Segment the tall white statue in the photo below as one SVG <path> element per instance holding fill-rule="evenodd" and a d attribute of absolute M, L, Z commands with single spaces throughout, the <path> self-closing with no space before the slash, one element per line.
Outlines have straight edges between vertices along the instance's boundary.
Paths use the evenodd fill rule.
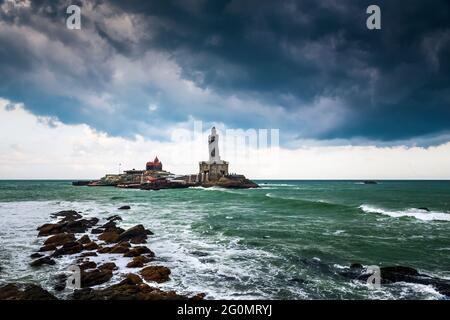
<path fill-rule="evenodd" d="M 213 162 L 220 163 L 221 161 L 219 153 L 219 137 L 214 126 L 213 128 L 212 126 L 211 133 L 208 137 L 209 149 L 209 162 L 211 163 Z"/>

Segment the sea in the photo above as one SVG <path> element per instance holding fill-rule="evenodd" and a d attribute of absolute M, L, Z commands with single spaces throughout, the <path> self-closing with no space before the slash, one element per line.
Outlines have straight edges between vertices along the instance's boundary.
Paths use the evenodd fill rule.
<path fill-rule="evenodd" d="M 53 292 L 55 276 L 73 263 L 73 257 L 66 257 L 53 266 L 45 266 L 36 269 L 29 266 L 30 255 L 38 250 L 44 240 L 37 237 L 37 226 L 52 221 L 51 214 L 61 210 L 77 210 L 87 217 L 105 218 L 118 213 L 123 219 L 120 226 L 126 228 L 140 223 L 154 232 L 147 244 L 156 254 L 156 259 L 151 264 L 164 265 L 171 269 L 171 280 L 161 284 L 151 284 L 166 290 L 174 290 L 183 294 L 206 293 L 206 299 L 445 299 L 431 286 L 400 282 L 375 288 L 364 283 L 342 277 L 339 273 L 353 263 L 360 263 L 366 266 L 390 266 L 399 265 L 412 267 L 428 275 L 450 280 L 450 181 L 380 181 L 376 184 L 367 184 L 357 181 L 257 181 L 262 188 L 245 190 L 193 187 L 194 188 L 153 191 L 122 189 L 110 187 L 74 187 L 70 181 L 22 181 L 0 181 L 0 283 L 36 283 Z M 124 258 L 110 256 L 119 267 L 112 281 L 118 281 L 128 272 Z M 121 205 L 131 205 L 131 210 L 119 211 Z"/>

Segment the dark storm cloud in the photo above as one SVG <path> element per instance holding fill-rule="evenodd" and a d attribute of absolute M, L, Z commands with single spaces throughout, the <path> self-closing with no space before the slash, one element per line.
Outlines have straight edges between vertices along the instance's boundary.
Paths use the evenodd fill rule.
<path fill-rule="evenodd" d="M 189 116 L 209 121 L 217 121 L 233 127 L 279 127 L 291 137 L 321 139 L 349 139 L 378 140 L 395 142 L 426 136 L 445 134 L 450 128 L 450 6 L 446 0 L 378 1 L 323 0 L 283 1 L 232 1 L 180 0 L 176 1 L 116 1 L 82 2 L 85 9 L 91 4 L 91 14 L 83 20 L 83 26 L 102 41 L 101 58 L 92 58 L 99 51 L 83 37 L 73 38 L 68 31 L 52 26 L 64 20 L 64 2 L 34 1 L 32 10 L 19 10 L 0 16 L 6 24 L 33 27 L 69 48 L 76 50 L 87 68 L 82 72 L 68 70 L 56 63 L 49 64 L 39 53 L 29 57 L 21 50 L 29 45 L 28 41 L 0 33 L 0 71 L 10 77 L 0 80 L 2 96 L 24 102 L 35 113 L 55 115 L 67 122 L 84 122 L 111 133 L 128 135 L 138 132 L 142 126 L 186 121 Z M 177 100 L 172 97 L 173 92 L 158 88 L 159 78 L 128 88 L 124 92 L 107 92 L 114 68 L 105 61 L 117 61 L 114 57 L 125 57 L 136 64 L 149 50 L 162 54 L 179 67 L 180 78 L 192 81 L 205 92 L 213 93 L 214 97 L 191 98 L 188 92 Z M 81 102 L 65 92 L 45 92 L 23 89 L 28 80 L 15 75 L 31 70 L 42 70 L 46 67 L 67 75 L 64 84 L 76 84 L 84 94 L 90 87 L 107 97 L 100 104 L 111 103 L 124 112 L 107 117 L 102 111 L 79 112 L 83 107 L 87 110 L 92 97 Z M 376 3 L 382 8 L 382 30 L 370 31 L 366 28 L 366 7 Z M 117 32 L 112 24 L 97 17 L 105 14 L 112 18 L 120 14 L 131 16 L 136 28 L 126 34 L 126 24 Z M 144 106 L 155 99 L 161 110 L 143 121 Z M 239 99 L 239 111 L 230 102 L 231 98 Z M 39 21 L 36 16 L 46 17 Z M 106 4 L 114 9 L 105 9 Z M 253 107 L 245 110 L 247 104 Z"/>

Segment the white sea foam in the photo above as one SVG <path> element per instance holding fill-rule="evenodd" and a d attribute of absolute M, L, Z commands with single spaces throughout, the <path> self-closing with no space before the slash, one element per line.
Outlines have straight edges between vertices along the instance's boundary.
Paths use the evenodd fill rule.
<path fill-rule="evenodd" d="M 429 212 L 423 209 L 411 208 L 403 210 L 390 210 L 377 207 L 370 205 L 363 204 L 359 208 L 367 213 L 373 213 L 387 215 L 395 218 L 406 217 L 412 217 L 424 221 L 450 221 L 450 213 L 442 212 L 431 211 Z"/>

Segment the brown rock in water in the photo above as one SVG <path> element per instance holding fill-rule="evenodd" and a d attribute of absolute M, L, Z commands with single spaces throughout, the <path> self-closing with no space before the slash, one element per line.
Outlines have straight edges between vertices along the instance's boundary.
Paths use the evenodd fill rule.
<path fill-rule="evenodd" d="M 133 284 L 125 283 L 125 279 L 123 282 L 104 289 L 96 290 L 90 288 L 88 289 L 76 290 L 72 296 L 73 299 L 78 300 L 187 300 L 189 297 L 179 295 L 174 291 L 163 291 L 157 288 L 151 287 L 143 283 Z"/>
<path fill-rule="evenodd" d="M 88 229 L 92 227 L 98 223 L 98 219 L 96 218 L 92 218 L 88 220 L 86 219 L 82 219 L 69 222 L 63 227 L 63 230 L 70 233 L 85 233 Z"/>
<path fill-rule="evenodd" d="M 120 282 L 121 285 L 127 284 L 130 285 L 137 285 L 143 283 L 143 280 L 137 275 L 132 273 L 128 273 L 130 274 L 127 274 L 125 279 Z"/>
<path fill-rule="evenodd" d="M 139 256 L 143 254 L 148 254 L 148 255 L 153 257 L 155 255 L 148 247 L 144 246 L 138 246 L 131 248 L 126 254 L 125 252 L 124 257 L 135 257 Z"/>
<path fill-rule="evenodd" d="M 147 236 L 139 236 L 131 238 L 130 243 L 135 244 L 145 244 L 147 241 Z"/>
<path fill-rule="evenodd" d="M 77 241 L 80 242 L 82 244 L 86 244 L 91 242 L 91 240 L 88 235 L 84 235 Z"/>
<path fill-rule="evenodd" d="M 114 254 L 124 254 L 130 251 L 130 244 L 127 242 L 122 242 L 118 244 L 114 246 L 113 246 L 109 252 L 109 253 Z"/>
<path fill-rule="evenodd" d="M 113 221 L 108 221 L 108 222 L 101 226 L 101 228 L 108 229 L 118 228 L 117 227 L 117 226 L 115 222 Z"/>
<path fill-rule="evenodd" d="M 118 268 L 115 263 L 111 262 L 107 262 L 109 263 L 105 263 L 99 266 L 98 269 L 103 270 L 109 270 L 114 271 L 112 270 L 117 270 Z"/>
<path fill-rule="evenodd" d="M 66 211 L 62 211 L 52 214 L 51 216 L 54 218 L 63 217 L 63 219 L 59 222 L 63 222 L 74 221 L 83 217 L 77 212 L 73 210 L 64 210 Z"/>
<path fill-rule="evenodd" d="M 0 287 L 0 300 L 57 300 L 57 298 L 39 286 L 32 284 L 23 285 L 19 284 L 7 284 Z"/>
<path fill-rule="evenodd" d="M 128 205 L 125 205 L 120 207 L 119 206 L 118 210 L 128 210 L 132 208 Z"/>
<path fill-rule="evenodd" d="M 103 247 L 101 245 L 97 251 L 98 253 L 103 254 L 108 253 L 110 252 L 112 247 Z"/>
<path fill-rule="evenodd" d="M 80 257 L 89 257 L 98 256 L 97 253 L 93 252 L 85 252 L 81 254 Z"/>
<path fill-rule="evenodd" d="M 127 267 L 130 268 L 136 268 L 143 267 L 145 263 L 147 263 L 153 260 L 145 256 L 135 256 L 132 261 L 127 264 Z"/>
<path fill-rule="evenodd" d="M 115 232 L 104 232 L 98 236 L 98 239 L 104 241 L 108 243 L 111 243 L 118 242 L 119 238 L 119 234 Z"/>
<path fill-rule="evenodd" d="M 106 219 L 109 221 L 122 221 L 122 218 L 118 215 L 114 215 L 109 217 Z"/>
<path fill-rule="evenodd" d="M 54 280 L 53 289 L 56 291 L 63 291 L 66 287 L 67 278 L 68 278 L 66 274 L 63 273 L 55 275 Z"/>
<path fill-rule="evenodd" d="M 95 262 L 91 261 L 88 261 L 84 262 L 79 265 L 80 269 L 81 270 L 94 269 L 98 266 L 97 265 Z"/>
<path fill-rule="evenodd" d="M 66 243 L 75 241 L 75 237 L 73 234 L 67 233 L 61 233 L 49 237 L 44 243 L 44 245 L 51 245 L 60 246 L 66 244 Z"/>
<path fill-rule="evenodd" d="M 54 257 L 57 257 L 63 255 L 69 255 L 81 252 L 83 249 L 83 245 L 80 243 L 76 241 L 72 242 L 70 242 L 65 244 L 60 248 L 56 250 L 55 251 L 53 254 Z"/>
<path fill-rule="evenodd" d="M 56 263 L 55 260 L 54 260 L 49 257 L 43 257 L 41 258 L 40 258 L 31 262 L 30 265 L 30 266 L 34 267 L 38 267 L 44 265 L 54 265 Z"/>
<path fill-rule="evenodd" d="M 148 235 L 152 235 L 153 233 L 149 230 L 145 229 L 143 225 L 137 225 L 123 232 L 119 235 L 118 241 L 125 241 L 133 239 L 142 239 L 146 240 Z"/>
<path fill-rule="evenodd" d="M 39 252 L 44 252 L 53 251 L 57 249 L 58 248 L 54 245 L 48 245 L 41 247 L 39 250 Z"/>
<path fill-rule="evenodd" d="M 91 231 L 92 234 L 100 234 L 104 232 L 104 230 L 100 228 L 93 228 Z"/>
<path fill-rule="evenodd" d="M 97 250 L 99 248 L 98 244 L 92 241 L 88 243 L 83 246 L 83 249 L 86 250 L 90 251 L 95 250 Z"/>
<path fill-rule="evenodd" d="M 91 271 L 82 271 L 81 274 L 81 286 L 82 288 L 89 287 L 105 283 L 111 279 L 113 275 L 112 271 L 108 269 L 95 269 Z"/>
<path fill-rule="evenodd" d="M 46 236 L 56 234 L 63 232 L 63 224 L 45 224 L 37 228 L 38 232 L 39 230 L 38 236 Z"/>
<path fill-rule="evenodd" d="M 92 227 L 99 222 L 97 218 L 92 218 L 88 220 L 84 219 L 66 221 L 62 221 L 58 223 L 54 224 L 45 224 L 37 228 L 39 232 L 38 236 L 44 236 L 53 235 L 65 232 L 68 233 L 85 233 L 88 229 Z"/>
<path fill-rule="evenodd" d="M 148 281 L 154 281 L 158 283 L 160 283 L 165 282 L 169 280 L 169 276 L 171 272 L 169 268 L 162 266 L 148 266 L 140 271 L 140 273 L 145 280 Z"/>
<path fill-rule="evenodd" d="M 30 255 L 30 258 L 35 259 L 43 257 L 45 255 L 38 253 L 34 253 Z"/>

